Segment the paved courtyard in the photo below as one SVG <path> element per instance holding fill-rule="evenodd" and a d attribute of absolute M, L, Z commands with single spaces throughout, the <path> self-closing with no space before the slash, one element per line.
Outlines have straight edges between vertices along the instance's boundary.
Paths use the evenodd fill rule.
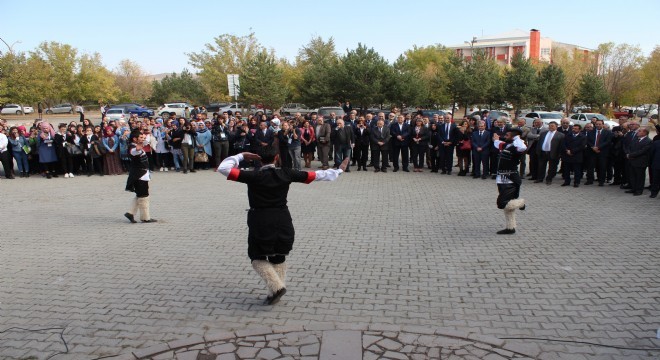
<path fill-rule="evenodd" d="M 525 183 L 521 194 L 527 201 L 527 211 L 518 212 L 518 232 L 512 236 L 497 236 L 494 232 L 504 227 L 503 213 L 495 207 L 496 188 L 494 181 L 426 173 L 368 173 L 352 171 L 333 183 L 293 184 L 288 201 L 297 231 L 294 250 L 289 258 L 288 292 L 277 306 L 262 306 L 266 291 L 246 257 L 246 187 L 207 170 L 194 174 L 156 173 L 152 185 L 152 216 L 160 221 L 155 224 L 129 224 L 123 216 L 133 195 L 124 191 L 125 176 L 1 180 L 3 230 L 0 239 L 0 332 L 0 359 L 47 358 L 68 348 L 68 352 L 52 359 L 87 359 L 135 353 L 180 341 L 190 346 L 213 334 L 263 328 L 319 331 L 327 329 L 386 330 L 392 325 L 406 329 L 437 329 L 515 341 L 531 348 L 538 359 L 651 359 L 660 357 L 660 280 L 660 202 L 647 196 L 633 197 L 614 187 L 564 187 Z M 32 333 L 21 329 L 50 329 Z"/>

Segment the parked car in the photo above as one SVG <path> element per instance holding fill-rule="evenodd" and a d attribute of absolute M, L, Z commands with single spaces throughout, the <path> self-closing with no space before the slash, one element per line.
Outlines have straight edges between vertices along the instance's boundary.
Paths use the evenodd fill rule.
<path fill-rule="evenodd" d="M 345 113 L 342 107 L 319 107 L 317 111 L 317 114 L 324 117 L 329 117 L 331 113 L 335 113 L 337 117 L 342 118 L 340 117 L 344 117 Z"/>
<path fill-rule="evenodd" d="M 140 104 L 134 103 L 120 103 L 122 104 L 117 104 L 112 106 L 112 108 L 122 108 L 126 110 L 129 114 L 136 114 L 143 117 L 146 116 L 152 116 L 154 115 L 154 111 Z"/>
<path fill-rule="evenodd" d="M 27 106 L 23 106 L 23 113 L 25 114 L 29 114 L 34 113 L 34 111 L 33 107 Z"/>
<path fill-rule="evenodd" d="M 290 104 L 286 104 L 281 108 L 280 113 L 283 115 L 293 115 L 297 113 L 299 113 L 303 116 L 312 112 L 317 112 L 318 109 L 312 109 L 303 104 L 299 103 L 288 103 Z"/>
<path fill-rule="evenodd" d="M 221 108 L 229 105 L 229 103 L 211 103 L 209 104 L 204 106 L 208 113 L 220 112 L 219 111 L 220 107 Z"/>
<path fill-rule="evenodd" d="M 491 119 L 496 120 L 503 116 L 510 118 L 511 118 L 510 114 L 507 112 L 495 110 L 487 110 L 489 111 L 489 115 Z M 468 116 L 468 118 L 472 118 L 476 115 L 482 116 L 483 111 L 475 111 Z M 484 120 L 483 117 L 482 120 Z"/>
<path fill-rule="evenodd" d="M 168 116 L 170 112 L 174 112 L 178 116 L 183 116 L 183 113 L 186 107 L 188 107 L 190 112 L 194 107 L 188 103 L 182 102 L 177 102 L 175 103 L 167 103 L 162 105 L 164 106 L 159 107 L 157 113 L 161 116 Z"/>
<path fill-rule="evenodd" d="M 122 107 L 113 107 L 109 109 L 105 113 L 107 120 L 112 120 L 116 121 L 121 120 L 126 120 L 130 117 L 130 113 L 127 111 Z"/>
<path fill-rule="evenodd" d="M 544 126 L 548 126 L 550 122 L 555 122 L 559 125 L 561 123 L 561 119 L 564 117 L 562 113 L 556 112 L 551 112 L 537 111 L 533 112 L 527 113 L 524 117 L 527 121 L 528 126 L 532 126 L 531 125 L 535 119 L 540 118 L 542 121 Z"/>
<path fill-rule="evenodd" d="M 636 109 L 636 115 L 641 118 L 647 117 L 651 117 L 658 114 L 658 105 L 656 104 L 642 104 L 644 105 L 639 105 Z"/>
<path fill-rule="evenodd" d="M 69 103 L 62 103 L 64 104 L 59 104 L 52 107 L 46 109 L 45 112 L 47 114 L 61 114 L 65 113 L 72 114 L 74 113 L 74 107 Z"/>
<path fill-rule="evenodd" d="M 578 124 L 584 127 L 588 123 L 590 123 L 592 118 L 595 117 L 599 120 L 603 121 L 605 125 L 608 125 L 610 129 L 614 127 L 619 125 L 618 122 L 612 121 L 603 115 L 598 113 L 577 113 L 579 114 L 574 114 L 569 117 L 572 124 Z"/>
<path fill-rule="evenodd" d="M 16 104 L 5 104 L 0 111 L 0 114 L 10 114 L 21 115 L 29 113 L 30 112 L 26 112 L 25 108 L 20 105 Z M 31 112 L 33 112 L 32 108 L 28 108 L 32 110 Z"/>
<path fill-rule="evenodd" d="M 417 112 L 421 111 L 423 117 L 427 117 L 432 120 L 433 116 L 433 115 L 437 114 L 438 116 L 443 117 L 448 113 L 442 110 L 420 110 Z M 450 113 L 449 113 L 450 115 L 452 114 Z"/>

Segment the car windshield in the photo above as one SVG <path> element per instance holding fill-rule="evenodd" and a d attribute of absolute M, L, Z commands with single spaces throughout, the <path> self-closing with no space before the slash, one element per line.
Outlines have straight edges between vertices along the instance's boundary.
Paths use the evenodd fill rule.
<path fill-rule="evenodd" d="M 111 109 L 107 111 L 107 114 L 118 114 L 122 113 L 122 109 Z"/>
<path fill-rule="evenodd" d="M 562 114 L 546 113 L 541 113 L 540 116 L 543 119 L 562 119 Z"/>

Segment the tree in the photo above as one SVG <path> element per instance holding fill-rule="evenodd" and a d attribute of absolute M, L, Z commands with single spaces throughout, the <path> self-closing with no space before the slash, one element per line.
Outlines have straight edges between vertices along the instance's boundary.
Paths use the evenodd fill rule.
<path fill-rule="evenodd" d="M 173 73 L 158 81 L 152 81 L 152 89 L 151 102 L 160 104 L 175 101 L 187 101 L 196 104 L 204 103 L 208 101 L 208 97 L 204 90 L 200 81 L 196 78 L 186 68 L 179 74 Z"/>
<path fill-rule="evenodd" d="M 537 84 L 537 96 L 538 102 L 543 104 L 548 110 L 553 110 L 560 106 L 564 102 L 565 96 L 564 92 L 565 82 L 565 78 L 563 70 L 559 67 L 553 64 L 551 64 L 542 68 L 538 75 Z"/>
<path fill-rule="evenodd" d="M 298 86 L 301 101 L 312 107 L 334 104 L 337 100 L 332 87 L 333 70 L 337 68 L 339 61 L 339 57 L 335 50 L 334 41 L 332 37 L 325 41 L 320 37 L 316 37 L 311 39 L 309 43 L 301 48 L 296 59 L 296 65 L 300 69 L 301 77 Z"/>
<path fill-rule="evenodd" d="M 655 48 L 643 65 L 640 70 L 640 78 L 638 99 L 642 102 L 660 104 L 660 46 L 656 46 Z"/>
<path fill-rule="evenodd" d="M 425 80 L 422 73 L 405 60 L 404 56 L 400 56 L 390 70 L 391 74 L 385 78 L 390 80 L 385 86 L 387 99 L 390 103 L 399 104 L 402 106 L 415 106 L 428 103 L 429 95 L 429 82 Z"/>
<path fill-rule="evenodd" d="M 36 54 L 32 53 L 29 57 L 24 53 L 8 53 L 0 58 L 0 103 L 12 102 L 32 104 L 45 99 L 52 94 L 51 85 L 52 69 L 50 65 Z"/>
<path fill-rule="evenodd" d="M 641 67 L 644 60 L 640 46 L 633 46 L 625 43 L 617 45 L 611 42 L 600 44 L 598 48 L 598 53 L 600 57 L 600 61 L 599 74 L 601 74 L 606 88 L 611 100 L 616 108 L 620 106 L 623 99 L 628 93 L 635 90 L 637 72 Z"/>
<path fill-rule="evenodd" d="M 419 90 L 423 93 L 427 93 L 427 98 L 416 104 L 435 105 L 446 105 L 452 101 L 452 97 L 447 86 L 449 80 L 445 64 L 449 63 L 449 58 L 456 53 L 439 44 L 425 47 L 421 47 L 413 46 L 413 48 L 405 51 L 403 55 L 397 60 L 398 66 L 395 62 L 395 67 L 404 65 L 408 71 L 413 70 L 423 82 L 416 85 L 427 88 Z"/>
<path fill-rule="evenodd" d="M 91 55 L 85 54 L 80 57 L 78 61 L 79 65 L 79 70 L 74 79 L 74 84 L 70 91 L 69 100 L 74 102 L 95 101 L 106 103 L 116 101 L 119 95 L 119 89 L 115 83 L 115 78 L 111 72 L 105 68 L 102 62 L 101 57 L 97 52 Z"/>
<path fill-rule="evenodd" d="M 335 90 L 335 98 L 340 101 L 344 101 L 348 100 L 365 108 L 373 104 L 382 104 L 386 98 L 385 85 L 391 82 L 392 72 L 389 65 L 383 57 L 372 48 L 368 48 L 360 43 L 358 43 L 358 47 L 354 50 L 348 51 L 346 55 L 341 58 L 339 64 L 333 71 L 332 84 Z"/>
<path fill-rule="evenodd" d="M 523 57 L 521 53 L 517 53 L 512 57 L 511 68 L 506 71 L 505 78 L 505 90 L 507 99 L 514 105 L 516 117 L 521 109 L 532 104 L 536 101 L 536 71 L 530 60 Z"/>
<path fill-rule="evenodd" d="M 577 96 L 578 100 L 592 108 L 602 108 L 604 104 L 610 100 L 608 93 L 602 78 L 592 73 L 585 73 L 581 80 Z"/>
<path fill-rule="evenodd" d="M 78 67 L 77 54 L 77 50 L 70 45 L 53 42 L 42 42 L 31 56 L 43 59 L 50 67 L 48 82 L 44 96 L 47 103 L 58 102 L 64 100 L 70 100 L 74 90 L 75 82 L 75 75 Z"/>
<path fill-rule="evenodd" d="M 246 64 L 244 73 L 241 83 L 241 92 L 240 96 L 249 104 L 262 104 L 265 108 L 274 109 L 279 109 L 283 104 L 287 95 L 283 77 L 283 72 L 272 54 L 268 54 L 265 50 L 255 56 L 253 60 Z"/>
<path fill-rule="evenodd" d="M 142 102 L 150 97 L 151 93 L 151 84 L 148 79 L 147 75 L 138 64 L 128 59 L 123 59 L 119 64 L 114 73 L 116 83 L 120 91 L 120 95 L 119 97 L 121 101 L 137 101 Z"/>
<path fill-rule="evenodd" d="M 197 53 L 193 53 L 187 54 L 189 58 L 189 63 L 194 67 L 199 70 L 198 75 L 206 93 L 208 94 L 211 100 L 229 100 L 227 77 L 228 74 L 239 74 L 239 76 L 245 75 L 245 68 L 248 64 L 252 63 L 258 54 L 266 49 L 259 44 L 253 32 L 248 35 L 239 37 L 234 35 L 224 34 L 214 38 L 214 43 L 207 43 L 204 50 Z"/>
<path fill-rule="evenodd" d="M 471 59 L 465 60 L 463 81 L 465 82 L 465 89 L 463 101 L 467 110 L 468 104 L 485 104 L 490 103 L 493 97 L 496 93 L 493 89 L 497 87 L 500 80 L 500 72 L 499 65 L 485 52 L 481 50 L 475 50 L 474 55 Z"/>
<path fill-rule="evenodd" d="M 468 87 L 467 81 L 466 62 L 457 54 L 453 53 L 448 59 L 448 61 L 443 65 L 447 78 L 446 89 L 451 97 L 453 104 L 457 102 L 465 107 L 465 113 L 467 116 L 467 109 L 468 107 L 467 100 L 469 96 L 470 89 Z"/>
<path fill-rule="evenodd" d="M 575 49 L 570 51 L 563 48 L 555 47 L 552 51 L 552 63 L 562 69 L 564 76 L 564 84 L 563 89 L 566 105 L 566 110 L 570 111 L 576 101 L 581 80 L 584 74 L 590 71 L 594 71 L 597 61 L 597 55 L 582 52 Z"/>

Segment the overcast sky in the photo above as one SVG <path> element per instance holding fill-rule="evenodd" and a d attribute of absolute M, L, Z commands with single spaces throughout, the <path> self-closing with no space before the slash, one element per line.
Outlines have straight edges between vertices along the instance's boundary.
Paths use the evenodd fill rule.
<path fill-rule="evenodd" d="M 492 35 L 518 29 L 539 29 L 542 36 L 558 41 L 593 48 L 604 42 L 638 44 L 647 55 L 660 43 L 660 29 L 657 18 L 660 8 L 659 0 L 543 1 L 525 3 L 507 0 L 487 1 L 343 1 L 249 1 L 169 1 L 56 1 L 4 0 L 2 5 L 3 13 L 0 29 L 0 37 L 17 51 L 32 51 L 40 42 L 53 41 L 69 44 L 83 52 L 100 53 L 106 66 L 113 70 L 121 60 L 127 58 L 139 63 L 147 73 L 178 72 L 185 68 L 195 71 L 189 64 L 187 53 L 198 52 L 215 37 L 227 33 L 243 36 L 253 32 L 263 46 L 274 49 L 277 56 L 293 60 L 299 49 L 313 37 L 334 38 L 338 53 L 355 48 L 359 42 L 373 48 L 388 60 L 393 61 L 402 53 L 414 45 L 423 46 L 436 44 L 455 45 L 482 35 Z M 3 43 L 2 52 L 7 50 Z"/>

